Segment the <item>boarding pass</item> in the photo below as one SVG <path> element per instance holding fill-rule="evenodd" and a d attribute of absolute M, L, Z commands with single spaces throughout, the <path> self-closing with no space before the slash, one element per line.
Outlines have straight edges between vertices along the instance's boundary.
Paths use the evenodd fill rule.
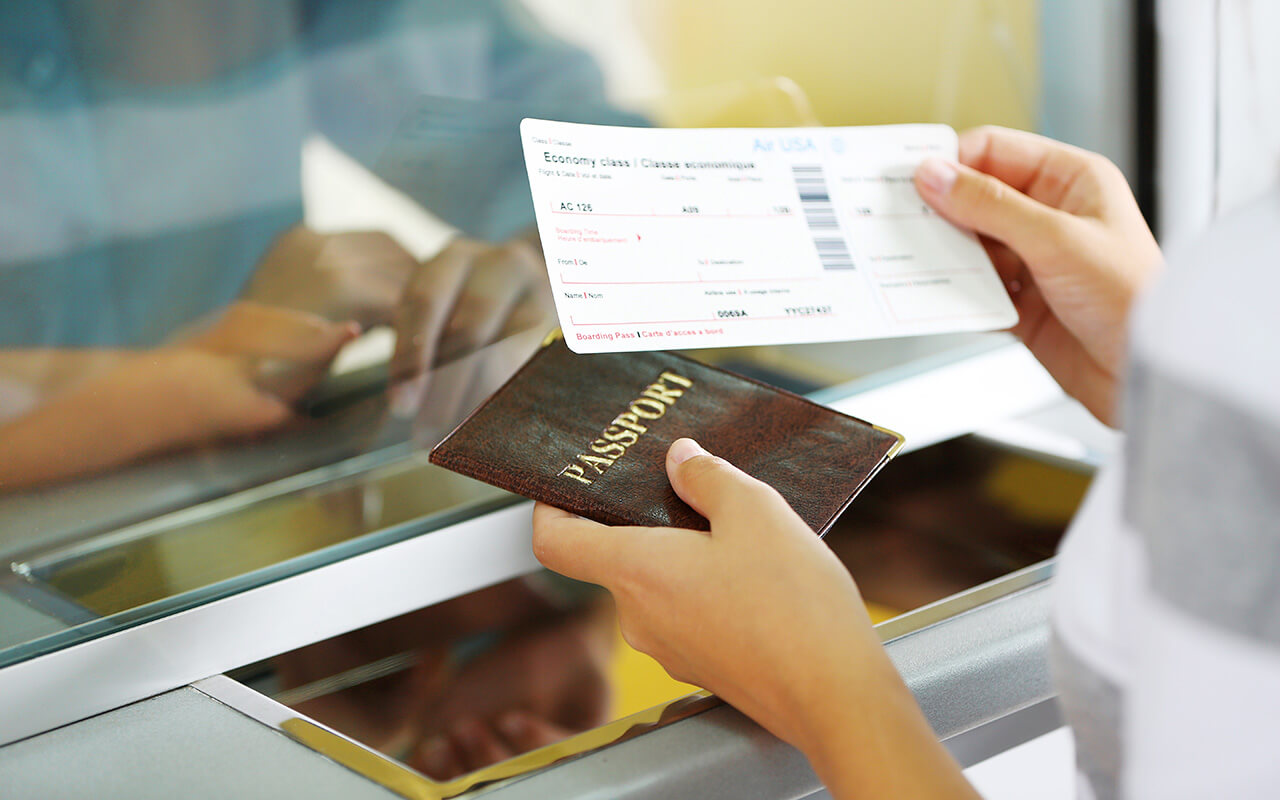
<path fill-rule="evenodd" d="M 657 129 L 586 125 L 525 118 L 521 133 L 540 235 L 558 314 L 567 344 L 577 353 L 609 352 L 835 341 L 1008 328 L 1018 317 L 985 251 L 972 233 L 954 227 L 924 204 L 912 182 L 913 169 L 927 156 L 957 157 L 957 134 L 948 126 L 927 124 L 862 127 L 763 129 Z"/>

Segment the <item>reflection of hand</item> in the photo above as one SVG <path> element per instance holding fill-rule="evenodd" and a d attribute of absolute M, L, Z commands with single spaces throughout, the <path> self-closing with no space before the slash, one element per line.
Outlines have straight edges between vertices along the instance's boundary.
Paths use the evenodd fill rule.
<path fill-rule="evenodd" d="M 300 225 L 290 229 L 280 236 L 259 265 L 241 297 L 245 300 L 307 312 L 332 320 L 354 320 L 366 328 L 389 322 L 405 286 L 418 267 L 418 262 L 389 235 L 377 231 L 322 234 Z"/>
<path fill-rule="evenodd" d="M 610 618 L 599 613 L 584 613 L 510 637 L 466 665 L 435 701 L 430 703 L 414 724 L 419 733 L 407 759 L 409 764 L 438 779 L 448 779 L 555 742 L 608 721 L 609 685 L 605 673 L 613 629 Z"/>
<path fill-rule="evenodd" d="M 137 357 L 103 379 L 110 396 L 118 397 L 122 414 L 128 406 L 135 408 L 142 425 L 134 440 L 154 451 L 191 446 L 220 439 L 254 435 L 280 426 L 292 418 L 291 404 L 324 375 L 337 352 L 360 331 L 353 323 L 335 324 L 305 313 L 240 301 L 226 309 L 207 330 L 177 345 L 159 349 Z"/>
<path fill-rule="evenodd" d="M 1106 423 L 1114 419 L 1118 383 L 1123 372 L 1128 314 L 1137 294 L 1160 265 L 1161 253 L 1121 172 L 1103 157 L 1029 133 L 983 127 L 960 136 L 960 166 L 929 158 L 916 172 L 916 185 L 923 198 L 943 216 L 980 234 L 1021 315 L 1014 330 L 1062 386 Z"/>
<path fill-rule="evenodd" d="M 102 470 L 155 454 L 223 439 L 259 434 L 282 425 L 292 417 L 289 404 L 321 377 L 337 351 L 359 331 L 353 324 L 333 324 L 307 314 L 240 302 L 228 309 L 208 330 L 182 343 L 121 358 L 117 366 L 57 396 L 31 412 L 0 428 L 0 486 L 17 488 Z"/>
<path fill-rule="evenodd" d="M 391 365 L 392 378 L 403 382 L 394 389 L 393 400 L 397 411 L 406 416 L 418 406 L 431 368 L 471 352 L 531 326 L 546 318 L 551 299 L 539 249 L 522 239 L 514 239 L 500 246 L 471 240 L 456 240 L 414 273 L 395 312 L 396 346 Z"/>
<path fill-rule="evenodd" d="M 274 405 L 291 404 L 299 399 L 327 374 L 330 365 L 339 350 L 360 333 L 360 327 L 357 322 L 334 323 L 309 313 L 242 301 L 227 308 L 212 326 L 180 343 L 178 350 L 194 350 L 236 361 L 241 379 L 248 379 L 262 403 L 277 401 Z"/>
<path fill-rule="evenodd" d="M 496 646 L 457 668 L 452 664 L 450 640 L 487 629 L 473 624 L 500 622 L 529 624 L 527 608 L 507 605 L 524 597 L 519 583 L 507 583 L 454 601 L 275 657 L 274 662 L 282 687 L 293 688 L 406 651 L 416 654 L 417 663 L 407 670 L 295 705 L 296 709 L 381 751 L 407 754 L 407 763 L 439 779 L 446 779 L 553 742 L 604 722 L 610 694 L 604 670 L 614 634 L 611 619 L 595 610 L 533 623 L 532 628 L 508 632 Z"/>
<path fill-rule="evenodd" d="M 669 528 L 607 527 L 540 504 L 534 515 L 534 552 L 545 565 L 574 578 L 604 585 L 613 594 L 624 636 L 634 647 L 655 657 L 677 679 L 705 686 L 804 751 L 836 797 L 974 797 L 959 771 L 939 744 L 878 641 L 851 577 L 836 558 L 774 490 L 683 438 L 672 445 L 667 458 L 668 475 L 677 494 L 711 522 L 711 533 Z"/>
<path fill-rule="evenodd" d="M 505 713 L 488 723 L 474 718 L 466 718 L 454 724 L 446 734 L 439 734 L 422 742 L 410 757 L 410 765 L 437 780 L 449 780 L 524 753 L 559 742 L 581 731 L 558 726 L 528 711 L 514 710 Z"/>
<path fill-rule="evenodd" d="M 388 235 L 377 232 L 321 234 L 299 225 L 282 234 L 260 265 L 241 297 L 249 301 L 313 313 L 332 320 L 354 320 L 366 328 L 389 322 L 398 336 L 391 364 L 394 408 L 403 416 L 411 416 L 421 402 L 429 370 L 534 325 L 547 317 L 551 301 L 538 247 L 522 237 L 497 245 L 466 239 L 456 239 L 435 256 L 421 265 Z"/>
<path fill-rule="evenodd" d="M 450 777 L 494 762 L 497 754 L 518 754 L 603 722 L 609 695 L 604 671 L 614 634 L 612 619 L 603 607 L 585 608 L 565 617 L 520 580 L 512 580 L 275 657 L 273 662 L 282 689 L 295 689 L 392 656 L 412 653 L 417 663 L 412 668 L 297 704 L 294 708 L 375 748 L 406 757 L 412 765 L 438 778 Z M 485 631 L 502 638 L 490 649 L 458 667 L 450 654 L 456 644 Z"/>

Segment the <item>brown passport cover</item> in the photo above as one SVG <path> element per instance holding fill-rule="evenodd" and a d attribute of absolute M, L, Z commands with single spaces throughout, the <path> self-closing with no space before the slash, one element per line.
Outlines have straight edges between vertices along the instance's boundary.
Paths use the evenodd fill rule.
<path fill-rule="evenodd" d="M 581 355 L 571 352 L 561 338 L 544 346 L 505 384 L 431 451 L 430 462 L 602 523 L 709 529 L 708 521 L 681 500 L 670 487 L 665 468 L 666 450 L 676 438 L 692 437 L 708 450 L 776 488 L 814 532 L 823 535 L 868 481 L 897 451 L 903 439 L 897 434 L 817 404 L 799 396 L 668 351 Z"/>

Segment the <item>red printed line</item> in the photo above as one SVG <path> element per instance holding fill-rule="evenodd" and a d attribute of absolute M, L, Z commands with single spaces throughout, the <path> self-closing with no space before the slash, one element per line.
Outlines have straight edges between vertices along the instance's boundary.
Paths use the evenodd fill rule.
<path fill-rule="evenodd" d="M 877 288 L 880 294 L 885 307 L 889 312 L 896 324 L 901 324 L 901 321 L 898 316 L 897 312 L 892 303 L 889 299 L 888 295 L 883 286 L 877 285 Z"/>
<path fill-rule="evenodd" d="M 586 323 L 575 323 L 571 316 L 571 324 L 579 327 L 584 326 L 611 326 L 618 327 L 638 325 L 661 325 L 676 324 L 742 322 L 779 320 L 784 319 L 802 319 L 822 316 L 827 317 L 836 315 L 829 313 L 815 313 L 803 315 L 786 315 L 763 317 L 733 317 L 706 319 L 669 320 L 646 321 L 610 322 Z"/>
<path fill-rule="evenodd" d="M 626 213 L 592 212 L 580 212 L 552 210 L 549 212 L 556 215 L 599 216 L 612 217 L 661 218 L 684 218 L 688 219 L 707 218 L 763 218 L 794 217 L 794 214 L 709 214 L 705 213 L 693 214 Z"/>
<path fill-rule="evenodd" d="M 674 285 L 708 283 L 731 283 L 774 282 L 811 281 L 821 280 L 821 276 L 806 276 L 791 278 L 737 278 L 715 279 L 679 280 L 650 281 L 565 281 L 562 274 L 561 281 L 562 285 Z"/>

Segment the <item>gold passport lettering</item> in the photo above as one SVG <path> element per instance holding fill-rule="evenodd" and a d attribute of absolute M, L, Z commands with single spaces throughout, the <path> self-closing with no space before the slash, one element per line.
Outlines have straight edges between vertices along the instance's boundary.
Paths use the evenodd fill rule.
<path fill-rule="evenodd" d="M 591 486 L 597 476 L 602 474 L 649 430 L 640 420 L 650 421 L 660 419 L 693 384 L 690 379 L 669 371 L 664 371 L 655 382 L 644 389 L 639 397 L 630 404 L 627 411 L 617 416 L 589 446 L 591 453 L 581 453 L 576 456 L 577 463 L 567 464 L 557 475 Z"/>

